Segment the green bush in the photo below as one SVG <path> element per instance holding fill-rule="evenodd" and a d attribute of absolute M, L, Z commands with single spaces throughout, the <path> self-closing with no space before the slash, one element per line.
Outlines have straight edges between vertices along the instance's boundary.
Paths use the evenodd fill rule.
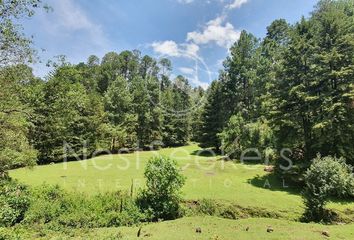
<path fill-rule="evenodd" d="M 273 133 L 266 120 L 265 119 L 261 119 L 256 122 L 252 123 L 247 123 L 240 114 L 231 117 L 227 126 L 219 136 L 222 144 L 221 149 L 230 157 L 234 159 L 238 159 L 241 155 L 243 150 L 250 149 L 256 149 L 263 155 L 261 156 L 270 161 L 274 161 L 276 156 L 276 155 L 273 149 L 274 143 L 274 138 Z"/>
<path fill-rule="evenodd" d="M 4 226 L 5 227 L 12 226 L 22 221 L 25 213 L 29 206 L 29 193 L 27 187 L 14 181 L 8 180 L 0 181 L 0 227 Z"/>
<path fill-rule="evenodd" d="M 169 220 L 179 217 L 181 214 L 180 202 L 181 202 L 180 190 L 185 183 L 185 179 L 183 175 L 181 175 L 178 167 L 176 161 L 169 158 L 161 157 L 157 157 L 149 160 L 146 167 L 144 175 L 146 179 L 146 184 L 147 188 L 140 192 L 137 201 L 142 210 L 147 214 L 149 220 L 156 220 L 160 219 Z"/>
<path fill-rule="evenodd" d="M 324 208 L 331 196 L 342 198 L 353 196 L 354 180 L 352 167 L 346 164 L 343 158 L 337 158 L 329 156 L 327 157 L 321 157 L 319 154 L 316 159 L 314 159 L 312 164 L 305 174 L 304 176 L 305 182 L 305 188 L 303 192 L 303 196 L 306 208 L 304 215 L 304 219 L 308 221 L 331 221 L 331 213 Z"/>
<path fill-rule="evenodd" d="M 1 228 L 0 226 L 0 240 L 12 240 L 21 239 L 17 234 L 12 231 L 12 229 L 6 228 Z"/>
<path fill-rule="evenodd" d="M 197 212 L 203 214 L 212 216 L 216 216 L 219 212 L 219 208 L 217 202 L 213 200 L 208 199 L 204 199 L 200 201 L 197 207 Z"/>
<path fill-rule="evenodd" d="M 50 186 L 44 185 L 33 190 L 31 201 L 31 205 L 25 216 L 24 223 L 29 225 L 36 224 L 48 224 L 55 229 L 68 228 L 91 228 L 108 227 L 131 226 L 139 223 L 145 218 L 133 199 L 126 194 L 120 192 L 100 194 L 95 196 L 91 196 L 72 192 L 67 192 L 56 186 Z"/>

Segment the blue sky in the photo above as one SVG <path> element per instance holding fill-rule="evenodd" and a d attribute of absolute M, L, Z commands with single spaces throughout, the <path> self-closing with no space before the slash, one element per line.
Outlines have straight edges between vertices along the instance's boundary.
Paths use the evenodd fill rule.
<path fill-rule="evenodd" d="M 275 19 L 283 18 L 292 23 L 300 19 L 301 15 L 308 16 L 317 2 L 314 0 L 157 0 L 48 0 L 48 4 L 55 10 L 48 13 L 38 12 L 35 17 L 26 21 L 24 25 L 27 34 L 34 36 L 35 45 L 36 49 L 46 49 L 40 52 L 41 61 L 45 62 L 57 55 L 66 55 L 68 60 L 73 63 L 85 61 L 92 54 L 102 57 L 106 52 L 139 49 L 143 54 L 147 54 L 157 57 L 168 57 L 172 60 L 174 67 L 173 74 L 183 74 L 190 78 L 195 86 L 206 84 L 217 77 L 217 73 L 221 66 L 222 61 L 227 55 L 229 46 L 238 39 L 240 31 L 246 30 L 261 38 L 265 35 L 267 26 Z M 50 70 L 40 63 L 34 66 L 35 74 L 43 76 Z"/>

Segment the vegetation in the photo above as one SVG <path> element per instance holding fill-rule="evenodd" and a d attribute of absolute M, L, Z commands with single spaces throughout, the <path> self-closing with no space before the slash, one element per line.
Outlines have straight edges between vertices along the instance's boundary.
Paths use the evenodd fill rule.
<path fill-rule="evenodd" d="M 317 156 L 310 167 L 305 174 L 305 180 L 306 184 L 303 195 L 305 200 L 306 211 L 304 215 L 305 219 L 311 221 L 315 221 L 324 220 L 331 221 L 331 217 L 329 212 L 324 209 L 325 205 L 331 196 L 342 197 L 354 196 L 354 191 L 353 193 L 354 185 L 353 168 L 345 163 L 344 159 L 340 159 L 329 157 L 325 157 Z"/>
<path fill-rule="evenodd" d="M 287 24 L 285 20 L 276 20 L 267 29 L 267 36 L 261 42 L 251 34 L 243 31 L 240 38 L 230 49 L 230 55 L 224 62 L 224 69 L 220 75 L 219 80 L 211 85 L 208 100 L 204 110 L 203 124 L 206 138 L 200 138 L 201 146 L 210 146 L 217 149 L 221 146 L 229 156 L 236 151 L 235 155 L 239 158 L 239 152 L 251 147 L 261 149 L 276 147 L 278 152 L 284 149 L 288 149 L 286 156 L 295 165 L 291 170 L 281 171 L 283 176 L 298 181 L 303 181 L 302 175 L 310 165 L 313 158 L 320 152 L 323 156 L 331 155 L 344 157 L 349 164 L 353 165 L 353 101 L 353 60 L 352 56 L 354 45 L 352 40 L 353 30 L 353 2 L 345 0 L 332 1 L 328 0 L 319 1 L 309 19 L 303 18 L 294 25 Z M 274 134 L 274 141 L 259 142 L 252 142 L 252 136 L 244 136 L 249 124 L 255 124 L 260 121 L 267 123 Z M 283 165 L 283 158 L 279 158 L 277 166 Z M 260 134 L 267 135 L 268 130 L 261 129 Z M 216 138 L 221 135 L 221 141 Z M 250 142 L 252 145 L 241 143 Z"/>
<path fill-rule="evenodd" d="M 21 95 L 24 91 L 22 84 L 29 75 L 29 69 L 22 64 L 33 61 L 34 55 L 34 51 L 30 44 L 33 42 L 22 33 L 21 25 L 17 24 L 17 20 L 23 17 L 31 17 L 38 8 L 44 7 L 39 0 L 23 1 L 10 1 L 6 0 L 0 2 L 0 29 L 1 33 L 0 44 L 0 87 L 1 91 L 0 96 L 0 178 L 6 178 L 7 171 L 15 167 L 35 165 L 36 159 L 36 152 L 30 144 L 27 136 L 29 128 L 29 108 L 21 100 Z"/>
<path fill-rule="evenodd" d="M 185 184 L 182 189 L 182 196 L 188 206 L 195 207 L 194 201 L 200 202 L 204 199 L 211 200 L 213 204 L 220 205 L 220 210 L 216 211 L 215 215 L 220 216 L 224 209 L 231 205 L 235 207 L 236 216 L 262 217 L 269 216 L 291 220 L 299 220 L 303 214 L 305 209 L 301 195 L 301 187 L 286 180 L 280 179 L 272 173 L 264 172 L 264 165 L 258 164 L 246 165 L 229 161 L 220 161 L 221 156 L 205 155 L 203 150 L 194 145 L 184 147 L 172 148 L 165 148 L 158 151 L 137 152 L 128 154 L 120 154 L 112 156 L 100 156 L 86 161 L 62 163 L 53 165 L 37 166 L 32 170 L 28 169 L 18 169 L 10 172 L 10 176 L 33 187 L 38 187 L 45 183 L 52 185 L 58 185 L 70 192 L 76 192 L 91 196 L 101 193 L 121 191 L 133 193 L 133 197 L 138 196 L 139 190 L 145 188 L 144 171 L 148 162 L 152 157 L 163 156 L 173 156 L 186 179 Z M 354 218 L 351 212 L 354 206 L 350 198 L 348 199 L 331 199 L 327 207 L 340 215 L 340 221 L 349 222 Z M 201 156 L 195 156 L 199 152 Z"/>
<path fill-rule="evenodd" d="M 0 181 L 0 202 L 1 206 L 0 215 L 0 227 L 5 227 L 12 226 L 22 221 L 27 210 L 28 210 L 30 203 L 29 196 L 29 192 L 26 186 L 22 184 L 19 184 L 13 181 L 9 181 Z"/>
<path fill-rule="evenodd" d="M 266 37 L 261 40 L 246 31 L 241 31 L 239 40 L 232 45 L 217 80 L 213 81 L 207 90 L 191 85 L 185 76 L 172 77 L 172 63 L 167 59 L 156 59 L 137 51 L 107 52 L 101 60 L 92 54 L 85 62 L 74 64 L 67 62 L 64 55 L 49 63 L 53 68 L 45 79 L 36 77 L 29 66 L 36 58 L 36 52 L 20 24 L 22 19 L 32 16 L 40 9 L 50 10 L 41 0 L 2 0 L 0 4 L 0 203 L 0 239 L 62 237 L 69 234 L 73 237 L 101 234 L 99 229 L 89 234 L 86 229 L 109 228 L 107 239 L 130 238 L 134 235 L 164 239 L 173 237 L 185 239 L 231 237 L 236 233 L 246 239 L 272 234 L 271 239 L 310 237 L 314 239 L 329 235 L 322 225 L 305 225 L 284 220 L 299 221 L 302 215 L 305 221 L 353 223 L 354 155 L 354 2 L 350 0 L 320 0 L 309 18 L 302 18 L 292 25 L 281 19 L 275 20 L 267 29 Z M 353 238 L 352 225 L 342 227 L 330 226 L 336 239 Z M 148 221 L 172 220 L 183 216 L 193 217 L 143 226 Z M 294 228 L 305 229 L 297 236 L 290 235 Z M 233 222 L 222 219 L 201 216 L 207 215 L 237 220 Z M 203 149 L 189 143 L 195 140 Z M 263 229 L 266 221 L 273 225 Z M 108 152 L 119 154 L 98 156 Z M 251 164 L 245 158 L 258 161 Z M 217 230 L 222 225 L 222 234 Z"/>
<path fill-rule="evenodd" d="M 147 189 L 143 190 L 138 198 L 138 203 L 145 213 L 146 212 L 151 220 L 156 220 L 160 219 L 167 220 L 175 219 L 181 215 L 180 210 L 180 204 L 181 200 L 180 191 L 185 181 L 184 176 L 180 174 L 176 161 L 162 157 L 157 157 L 148 161 L 144 175 L 146 179 L 146 183 Z"/>

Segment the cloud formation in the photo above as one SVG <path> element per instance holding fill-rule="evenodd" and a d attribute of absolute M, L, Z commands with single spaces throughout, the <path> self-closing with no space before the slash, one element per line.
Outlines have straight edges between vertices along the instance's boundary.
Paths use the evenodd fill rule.
<path fill-rule="evenodd" d="M 176 0 L 179 2 L 177 3 L 185 4 L 189 4 L 195 1 L 193 0 Z"/>
<path fill-rule="evenodd" d="M 226 9 L 230 10 L 239 8 L 243 5 L 247 3 L 250 0 L 233 0 L 233 2 L 227 5 L 226 4 Z"/>
<path fill-rule="evenodd" d="M 206 44 L 214 42 L 220 47 L 229 48 L 233 43 L 239 39 L 240 35 L 240 31 L 236 30 L 232 24 L 228 22 L 225 23 L 225 17 L 221 16 L 208 22 L 201 32 L 195 31 L 187 33 L 187 41 L 191 41 L 197 44 Z"/>
<path fill-rule="evenodd" d="M 186 43 L 178 44 L 174 41 L 170 40 L 166 41 L 160 41 L 152 43 L 151 46 L 155 52 L 161 55 L 165 55 L 171 57 L 181 57 L 194 58 L 198 56 L 199 46 L 193 43 Z"/>

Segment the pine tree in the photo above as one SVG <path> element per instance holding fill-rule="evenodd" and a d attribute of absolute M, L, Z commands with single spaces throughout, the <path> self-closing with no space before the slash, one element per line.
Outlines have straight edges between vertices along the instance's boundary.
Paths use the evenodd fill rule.
<path fill-rule="evenodd" d="M 223 126 L 223 120 L 224 118 L 222 110 L 222 100 L 221 89 L 220 85 L 221 85 L 220 81 L 213 81 L 208 89 L 206 102 L 202 114 L 202 122 L 200 138 L 200 146 L 204 148 L 212 147 L 219 151 L 221 144 L 218 134 L 221 133 Z"/>

